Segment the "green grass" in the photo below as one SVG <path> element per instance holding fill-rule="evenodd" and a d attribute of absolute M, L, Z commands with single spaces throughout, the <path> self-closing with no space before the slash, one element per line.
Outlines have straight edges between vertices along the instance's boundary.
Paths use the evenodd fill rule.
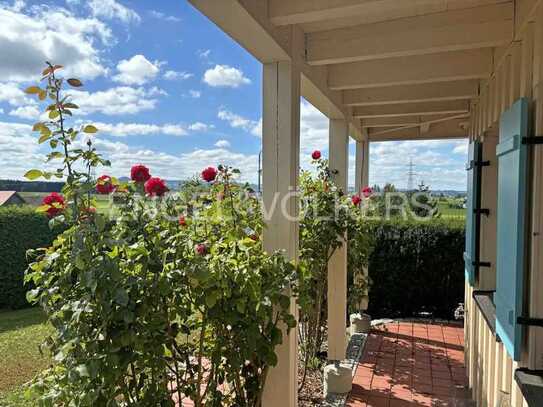
<path fill-rule="evenodd" d="M 439 213 L 440 211 L 442 217 L 448 218 L 452 217 L 461 218 L 465 218 L 466 213 L 466 209 L 462 209 L 450 208 L 448 203 L 444 202 L 440 202 L 438 203 Z"/>
<path fill-rule="evenodd" d="M 32 404 L 25 400 L 23 396 L 24 390 L 23 385 L 29 381 L 38 373 L 48 366 L 50 359 L 48 355 L 40 353 L 39 346 L 50 332 L 52 328 L 45 322 L 45 316 L 39 307 L 15 311 L 0 311 L 0 353 L 1 357 L 0 370 L 0 407 L 30 407 Z"/>
<path fill-rule="evenodd" d="M 20 195 L 32 206 L 36 207 L 40 205 L 43 198 L 50 194 L 45 192 L 20 192 Z M 109 213 L 110 209 L 110 198 L 106 195 L 102 195 L 94 194 L 93 197 L 96 201 L 96 207 L 99 213 Z"/>

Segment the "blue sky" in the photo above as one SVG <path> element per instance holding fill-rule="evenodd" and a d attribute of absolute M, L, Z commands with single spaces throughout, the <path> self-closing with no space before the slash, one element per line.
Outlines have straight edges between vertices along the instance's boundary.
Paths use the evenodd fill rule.
<path fill-rule="evenodd" d="M 131 165 L 140 162 L 150 166 L 154 174 L 170 179 L 187 179 L 205 166 L 223 163 L 239 166 L 247 180 L 256 182 L 257 157 L 261 147 L 261 64 L 185 1 L 104 0 L 0 1 L 0 93 L 0 178 L 20 178 L 29 167 L 43 168 L 43 150 L 38 146 L 29 126 L 41 117 L 36 103 L 21 91 L 36 79 L 45 59 L 65 65 L 67 75 L 80 77 L 85 84 L 83 91 L 71 91 L 74 99 L 83 109 L 74 119 L 78 123 L 94 122 L 100 130 L 95 140 L 96 145 L 113 163 L 112 168 L 104 171 L 117 176 L 126 175 Z M 462 141 L 438 142 L 372 143 L 369 183 L 393 182 L 400 187 L 405 187 L 408 158 L 413 157 L 418 180 L 423 180 L 434 188 L 465 189 L 466 142 Z M 301 147 L 301 165 L 308 169 L 310 152 L 316 149 L 327 150 L 327 118 L 306 102 L 302 100 Z M 350 169 L 354 170 L 354 145 L 351 144 Z"/>

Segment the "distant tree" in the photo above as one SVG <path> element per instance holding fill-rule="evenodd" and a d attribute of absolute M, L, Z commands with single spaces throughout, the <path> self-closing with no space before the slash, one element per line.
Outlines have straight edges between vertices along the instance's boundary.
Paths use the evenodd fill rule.
<path fill-rule="evenodd" d="M 437 200 L 433 198 L 430 191 L 430 187 L 424 184 L 424 181 L 422 181 L 418 186 L 416 191 L 410 194 L 409 201 L 412 213 L 416 216 L 420 218 L 428 218 L 432 217 L 435 218 L 440 217 L 439 209 Z"/>
<path fill-rule="evenodd" d="M 0 190 L 7 190 L 21 192 L 60 192 L 65 183 L 63 182 L 31 181 L 26 181 L 5 179 L 0 181 Z"/>

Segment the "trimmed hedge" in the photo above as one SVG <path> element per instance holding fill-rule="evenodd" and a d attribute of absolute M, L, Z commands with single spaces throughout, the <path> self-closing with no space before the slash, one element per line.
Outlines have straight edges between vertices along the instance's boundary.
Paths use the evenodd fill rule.
<path fill-rule="evenodd" d="M 24 273 L 27 267 L 26 250 L 49 246 L 59 232 L 50 231 L 47 218 L 43 215 L 36 213 L 34 208 L 26 206 L 20 207 L 11 206 L 0 209 L 0 309 L 5 308 L 17 309 L 29 306 L 26 300 L 26 292 L 28 288 L 23 285 Z"/>
<path fill-rule="evenodd" d="M 374 247 L 369 259 L 369 274 L 372 281 L 369 295 L 370 299 L 368 313 L 374 318 L 408 317 L 417 316 L 422 312 L 430 312 L 436 318 L 452 319 L 458 304 L 464 301 L 464 271 L 463 254 L 465 243 L 464 221 L 455 220 L 444 220 L 437 219 L 427 222 L 401 221 L 372 221 L 367 224 L 368 232 L 374 239 Z"/>

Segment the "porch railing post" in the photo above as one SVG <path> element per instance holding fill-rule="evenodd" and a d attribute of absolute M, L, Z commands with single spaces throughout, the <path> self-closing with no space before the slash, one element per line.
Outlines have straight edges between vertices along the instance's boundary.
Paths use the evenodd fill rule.
<path fill-rule="evenodd" d="M 298 199 L 296 193 L 298 184 L 299 166 L 300 114 L 300 74 L 290 62 L 272 62 L 263 65 L 263 192 L 264 214 L 266 226 L 263 236 L 264 247 L 267 251 L 284 250 L 287 257 L 296 260 L 298 256 Z M 293 328 L 288 336 L 283 331 L 283 343 L 276 349 L 278 364 L 269 371 L 263 397 L 263 407 L 295 407 L 297 403 L 297 330 Z M 291 312 L 297 317 L 295 300 L 291 304 Z"/>

